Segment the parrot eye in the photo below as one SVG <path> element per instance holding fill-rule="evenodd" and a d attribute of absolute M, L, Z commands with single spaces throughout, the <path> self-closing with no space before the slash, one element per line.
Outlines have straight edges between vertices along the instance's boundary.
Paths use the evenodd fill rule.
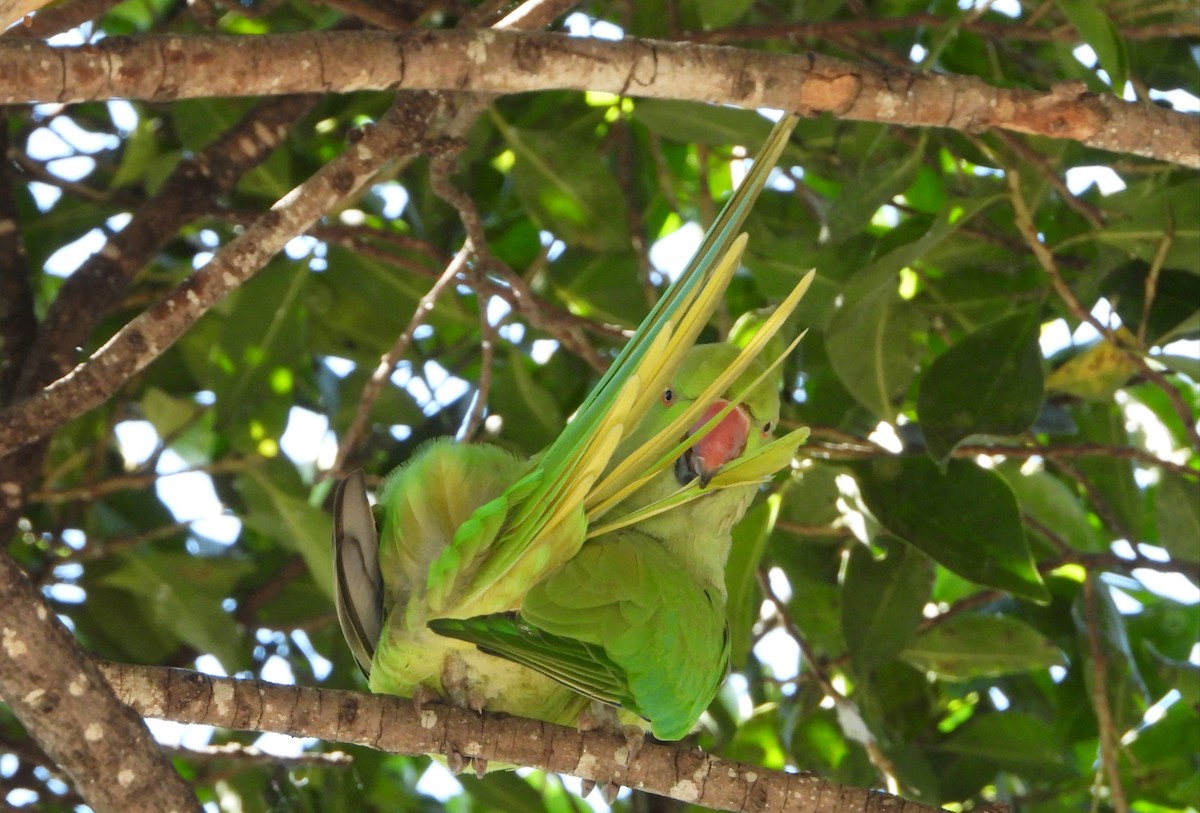
<path fill-rule="evenodd" d="M 768 421 L 763 425 L 762 433 L 764 436 L 768 435 L 773 431 L 774 425 L 772 421 Z"/>
<path fill-rule="evenodd" d="M 675 395 L 672 388 L 668 387 L 664 391 L 661 397 L 661 400 L 664 405 L 669 405 L 675 401 Z"/>

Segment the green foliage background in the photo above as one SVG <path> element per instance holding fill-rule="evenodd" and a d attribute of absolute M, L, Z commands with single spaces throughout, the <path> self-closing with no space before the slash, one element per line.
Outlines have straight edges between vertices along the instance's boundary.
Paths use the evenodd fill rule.
<path fill-rule="evenodd" d="M 933 804 L 1006 800 L 1022 811 L 1195 810 L 1200 794 L 1199 666 L 1200 507 L 1196 344 L 1164 356 L 1170 341 L 1200 338 L 1200 185 L 1196 172 L 1060 141 L 846 122 L 825 116 L 799 123 L 777 189 L 764 194 L 749 221 L 750 251 L 708 338 L 719 339 L 739 314 L 777 301 L 810 266 L 819 276 L 789 329 L 810 331 L 789 363 L 785 425 L 812 425 L 813 440 L 740 526 L 728 576 L 739 679 L 726 686 L 696 738 L 707 750 L 769 767 L 806 769 L 836 782 L 882 788 L 890 771 L 903 795 Z M 90 652 L 112 660 L 188 666 L 211 654 L 229 674 L 254 675 L 281 657 L 302 684 L 361 687 L 331 605 L 327 471 L 281 452 L 280 440 L 297 407 L 328 419 L 332 436 L 302 439 L 314 451 L 349 427 L 365 381 L 465 236 L 458 214 L 431 191 L 426 160 L 412 161 L 335 214 L 215 309 L 114 399 L 58 431 L 9 552 L 32 574 Z M 688 222 L 706 223 L 732 185 L 731 144 L 755 149 L 770 125 L 752 111 L 548 91 L 498 99 L 472 130 L 454 179 L 481 211 L 490 251 L 530 285 L 545 312 L 609 358 L 620 341 L 596 325 L 636 326 L 659 289 L 646 249 Z M 806 48 L 860 61 L 979 76 L 996 87 L 1033 87 L 1076 78 L 1101 93 L 1110 86 L 1200 94 L 1200 18 L 1194 4 L 1065 1 L 1024 4 L 1020 18 L 938 2 L 584 2 L 578 12 L 645 38 L 748 25 L 861 21 L 861 30 L 738 43 L 786 52 Z M 493 303 L 494 353 L 481 353 L 479 281 L 467 278 L 439 300 L 372 414 L 371 431 L 351 462 L 381 477 L 431 437 L 460 432 L 485 377 L 488 421 L 478 436 L 532 454 L 554 436 L 597 374 L 562 346 L 546 357 L 548 333 Z M 158 106 L 136 104 L 133 130 L 106 104 L 4 110 L 38 315 L 45 313 L 63 280 L 41 270 L 50 256 L 92 230 L 111 234 L 175 167 L 253 109 L 253 101 L 206 99 Z M 443 803 L 414 790 L 428 761 L 353 750 L 354 767 L 289 766 L 179 758 L 180 766 L 219 810 L 570 811 L 582 806 L 552 777 L 493 774 Z M 382 114 L 388 94 L 322 96 L 269 158 L 168 241 L 84 348 L 86 354 L 206 260 L 208 254 L 343 147 L 350 130 Z M 334 6 L 299 1 L 184 6 L 163 0 L 127 0 L 108 11 L 91 33 L 265 33 L 326 28 L 352 19 Z M 1070 346 L 1046 358 L 1037 339 L 1051 325 L 1080 325 L 1017 228 L 1020 198 L 1066 284 L 1087 311 L 1105 299 L 1122 321 L 1126 347 Z M 233 540 L 209 538 L 174 515 L 154 488 L 166 450 L 208 475 L 240 531 Z M 72 792 L 36 770 L 39 756 L 3 706 L 0 713 L 0 788 L 33 790 L 43 811 L 72 809 Z M 72 127 L 105 137 L 76 178 L 60 162 L 25 154 L 43 127 L 65 133 L 63 158 L 78 156 Z M 129 421 L 152 427 L 159 442 L 148 460 L 126 461 L 115 432 Z M 1065 191 L 1069 169 L 1108 166 L 1125 189 Z M 814 660 L 773 675 L 765 650 L 794 653 L 800 640 Z M 1113 736 L 1121 792 L 1101 767 L 1100 737 Z M 420 23 L 449 26 L 457 16 L 451 3 Z M 868 439 L 883 421 L 895 437 L 887 449 Z M 255 735 L 215 732 L 215 741 L 252 742 Z M 402 188 L 408 201 L 398 218 L 388 206 Z M 1152 357 L 1157 381 L 1129 357 Z M 1109 709 L 1110 731 L 1098 724 L 1097 703 Z M 1087 42 L 1099 63 L 1072 55 Z"/>

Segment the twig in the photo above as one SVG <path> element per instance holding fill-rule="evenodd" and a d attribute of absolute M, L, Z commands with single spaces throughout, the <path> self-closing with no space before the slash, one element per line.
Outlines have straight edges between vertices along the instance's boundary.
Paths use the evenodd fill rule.
<path fill-rule="evenodd" d="M 1092 675 L 1092 691 L 1093 705 L 1098 724 L 1101 762 L 1108 779 L 1111 802 L 1116 813 L 1129 813 L 1130 809 L 1121 780 L 1118 758 L 1118 737 L 1109 703 L 1107 684 L 1107 656 L 1102 642 L 1094 573 L 1089 572 L 1083 584 L 1088 645 Z"/>
<path fill-rule="evenodd" d="M 1011 191 L 1010 198 L 1015 214 L 1015 224 L 1049 278 L 1055 291 L 1067 306 L 1073 316 L 1095 328 L 1113 347 L 1120 349 L 1141 372 L 1161 389 L 1179 418 L 1193 448 L 1200 452 L 1200 436 L 1191 410 L 1175 387 L 1158 371 L 1152 368 L 1137 348 L 1130 347 L 1118 334 L 1091 314 L 1082 304 L 1060 274 L 1052 252 L 1047 246 L 1038 239 L 1036 227 L 1022 193 L 1018 170 L 1009 168 L 1005 175 Z"/>
<path fill-rule="evenodd" d="M 172 755 L 189 759 L 228 760 L 289 768 L 320 767 L 351 767 L 354 761 L 348 754 L 339 751 L 325 752 L 305 752 L 297 755 L 287 756 L 272 754 L 253 746 L 234 742 L 219 745 L 185 746 L 164 746 L 163 750 Z"/>
<path fill-rule="evenodd" d="M 1158 280 L 1167 255 L 1174 241 L 1175 227 L 1173 208 L 1167 206 L 1166 213 L 1167 220 L 1162 238 L 1152 262 L 1144 284 L 1144 295 L 1142 311 L 1137 330 L 1137 340 L 1138 346 L 1145 346 L 1146 336 L 1151 308 L 1156 297 Z"/>
<path fill-rule="evenodd" d="M 73 0 L 73 2 L 60 3 L 39 9 L 29 20 L 27 25 L 17 25 L 3 32 L 0 37 L 7 39 L 26 39 L 41 40 L 48 39 L 54 35 L 77 27 L 89 21 L 97 19 L 104 13 L 121 2 L 121 0 Z"/>
<path fill-rule="evenodd" d="M 834 687 L 807 641 L 791 616 L 782 600 L 774 593 L 766 571 L 760 568 L 757 573 L 757 579 L 763 595 L 774 606 L 776 614 L 788 633 L 796 642 L 810 670 L 815 677 L 824 694 L 842 711 L 861 721 L 862 715 L 853 702 Z M 882 752 L 873 733 L 867 729 L 864 722 L 865 738 L 850 737 L 864 746 L 871 762 L 883 777 L 890 793 L 898 793 L 899 784 L 896 775 L 896 771 L 889 758 Z"/>
<path fill-rule="evenodd" d="M 27 498 L 31 501 L 53 504 L 77 501 L 91 501 L 115 492 L 127 490 L 143 490 L 164 479 L 174 476 L 193 473 L 218 474 L 245 471 L 262 463 L 261 458 L 245 457 L 241 458 L 226 458 L 207 464 L 165 473 L 150 471 L 109 476 L 104 479 L 84 485 L 69 488 L 31 491 Z"/>
<path fill-rule="evenodd" d="M 1156 466 L 1190 479 L 1200 478 L 1200 471 L 1159 457 L 1141 448 L 1093 443 L 1036 445 L 1010 445 L 998 443 L 993 445 L 970 444 L 958 446 L 951 454 L 955 459 L 973 459 L 980 456 L 1020 459 L 1042 457 L 1057 462 L 1063 459 L 1094 457 L 1109 457 L 1133 460 L 1147 466 Z M 858 460 L 890 456 L 894 453 L 877 446 L 863 438 L 826 427 L 813 426 L 810 441 L 799 450 L 801 454 L 817 459 L 830 460 Z M 796 428 L 800 424 L 785 420 L 782 426 Z"/>
<path fill-rule="evenodd" d="M 494 358 L 495 328 L 489 323 L 486 298 L 477 293 L 476 299 L 478 306 L 481 336 L 480 341 L 481 356 L 479 377 L 475 395 L 470 411 L 461 431 L 461 436 L 464 441 L 471 441 L 482 423 L 488 400 L 493 372 Z"/>
<path fill-rule="evenodd" d="M 436 301 L 453 282 L 465 266 L 468 250 L 465 245 L 447 267 L 441 276 L 419 301 L 407 326 L 381 360 L 363 388 L 353 420 L 343 435 L 339 447 L 337 458 L 330 474 L 336 477 L 345 473 L 348 463 L 365 435 L 370 412 L 381 394 L 396 365 L 407 351 L 416 329 L 423 324 L 431 312 Z"/>
<path fill-rule="evenodd" d="M 1012 134 L 999 130 L 995 135 L 1004 144 L 1019 155 L 1021 159 L 1034 167 L 1056 191 L 1063 202 L 1087 221 L 1096 230 L 1104 227 L 1103 217 L 1098 209 L 1071 192 L 1063 178 L 1061 178 L 1045 157 L 1038 153 Z M 982 143 L 980 139 L 972 137 L 971 140 L 978 145 Z"/>
<path fill-rule="evenodd" d="M 804 537 L 850 537 L 854 534 L 849 528 L 842 526 L 818 525 L 808 525 L 780 519 L 775 522 L 775 528 L 794 535 Z"/>

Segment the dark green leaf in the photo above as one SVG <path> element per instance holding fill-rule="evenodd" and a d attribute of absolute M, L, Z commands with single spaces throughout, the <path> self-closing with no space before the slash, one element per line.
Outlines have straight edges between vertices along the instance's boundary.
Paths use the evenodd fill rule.
<path fill-rule="evenodd" d="M 901 652 L 900 656 L 922 669 L 953 680 L 1027 672 L 1065 664 L 1063 653 L 1031 627 L 1015 619 L 1003 616 L 957 615 L 930 628 L 919 636 Z"/>
<path fill-rule="evenodd" d="M 862 405 L 884 420 L 892 420 L 896 413 L 896 402 L 908 388 L 915 375 L 917 358 L 922 349 L 916 335 L 926 327 L 926 319 L 921 312 L 899 296 L 897 281 L 889 279 L 858 301 L 840 310 L 830 324 L 826 334 L 827 348 L 832 366 L 845 386 Z"/>
<path fill-rule="evenodd" d="M 915 546 L 943 566 L 976 583 L 1002 589 L 1039 602 L 1049 597 L 1034 564 L 1023 532 L 1017 503 L 1011 490 L 997 474 L 965 461 L 951 460 L 944 473 L 928 458 L 905 457 L 884 459 L 856 465 L 855 470 L 866 505 L 886 529 Z"/>
<path fill-rule="evenodd" d="M 1200 485 L 1197 481 L 1168 472 L 1164 472 L 1155 497 L 1155 512 L 1157 531 L 1157 543 L 1171 554 L 1172 558 L 1186 562 L 1200 562 Z"/>
<path fill-rule="evenodd" d="M 1089 553 L 1098 553 L 1106 550 L 1107 544 L 1097 534 L 1088 520 L 1087 512 L 1078 495 L 1061 480 L 1045 471 L 1036 471 L 1023 475 L 1019 466 L 1009 462 L 996 469 L 1014 491 L 1022 513 L 1031 517 L 1054 532 L 1076 550 Z"/>
<path fill-rule="evenodd" d="M 744 144 L 757 145 L 765 139 L 771 128 L 771 122 L 753 111 L 672 100 L 639 99 L 634 106 L 635 118 L 658 136 L 678 141 L 716 145 Z"/>
<path fill-rule="evenodd" d="M 1069 775 L 1067 753 L 1054 729 L 1047 723 L 1030 715 L 1014 712 L 1003 712 L 975 716 L 955 731 L 948 741 L 938 747 L 941 751 L 1002 768 L 1016 774 L 1046 779 Z"/>
<path fill-rule="evenodd" d="M 842 603 L 842 630 L 851 655 L 860 669 L 869 670 L 893 658 L 908 644 L 922 618 L 922 613 L 932 587 L 934 573 L 931 561 L 916 549 L 897 540 L 890 540 L 885 557 L 877 560 L 865 546 L 858 545 L 851 549 L 842 588 L 848 599 Z"/>
<path fill-rule="evenodd" d="M 921 379 L 917 403 L 918 413 L 930 454 L 938 461 L 945 461 L 958 443 L 973 434 L 1014 435 L 1027 430 L 1037 417 L 1043 397 L 1043 380 L 1038 340 L 1039 322 L 1036 309 L 1029 309 L 1004 318 L 970 334 L 936 359 Z"/>

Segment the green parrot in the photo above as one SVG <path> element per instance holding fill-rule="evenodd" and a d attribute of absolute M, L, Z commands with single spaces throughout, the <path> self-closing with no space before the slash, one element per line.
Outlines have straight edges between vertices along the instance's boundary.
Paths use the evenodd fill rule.
<path fill-rule="evenodd" d="M 418 698 L 436 695 L 462 705 L 572 725 L 594 699 L 650 720 L 655 735 L 675 739 L 687 733 L 722 681 L 728 656 L 722 575 L 730 534 L 762 480 L 788 463 L 805 430 L 772 441 L 779 405 L 773 367 L 756 359 L 796 305 L 812 278 L 810 272 L 741 350 L 729 345 L 693 345 L 738 265 L 746 236 L 735 236 L 795 125 L 791 116 L 777 124 L 754 166 L 710 229 L 695 257 L 643 322 L 560 436 L 533 460 L 523 460 L 500 447 L 433 441 L 386 480 L 373 513 L 360 471 L 345 479 L 335 495 L 334 564 L 339 622 L 372 691 Z"/>
<path fill-rule="evenodd" d="M 582 696 L 616 706 L 650 722 L 653 734 L 662 741 L 685 737 L 712 700 L 727 672 L 729 656 L 724 570 L 731 543 L 731 530 L 754 498 L 757 482 L 711 490 L 720 470 L 745 453 L 752 456 L 768 440 L 779 418 L 779 377 L 764 377 L 765 366 L 756 360 L 730 388 L 743 393 L 738 405 L 715 430 L 677 459 L 674 468 L 656 476 L 614 508 L 621 521 L 594 523 L 580 552 L 528 591 L 518 611 L 473 617 L 433 619 L 428 626 L 437 633 L 476 644 L 481 650 L 545 674 Z M 697 345 L 689 352 L 658 407 L 652 409 L 626 443 L 634 448 L 658 432 L 673 408 L 694 401 L 708 383 L 737 357 L 738 349 L 728 344 Z M 711 487 L 705 497 L 647 516 L 647 506 L 656 506 L 693 482 Z M 698 424 L 727 406 L 724 396 L 711 403 Z M 765 464 L 777 468 L 787 461 Z"/>

